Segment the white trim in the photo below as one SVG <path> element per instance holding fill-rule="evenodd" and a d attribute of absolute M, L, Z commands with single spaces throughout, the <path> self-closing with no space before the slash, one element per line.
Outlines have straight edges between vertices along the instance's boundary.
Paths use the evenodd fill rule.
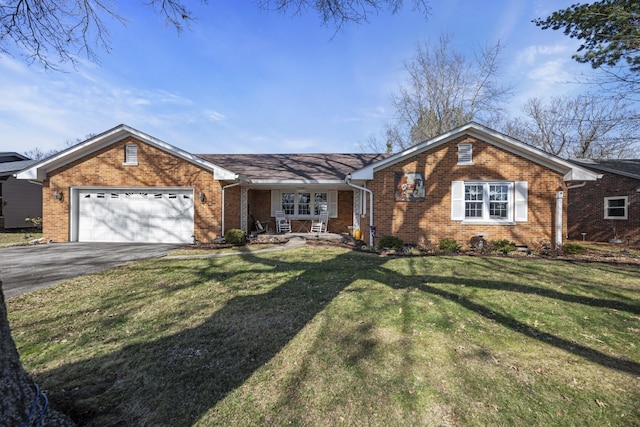
<path fill-rule="evenodd" d="M 189 194 L 193 204 L 195 203 L 194 196 L 194 188 L 189 186 L 179 187 L 174 186 L 168 187 L 122 186 L 73 186 L 69 188 L 70 213 L 69 216 L 69 242 L 76 242 L 79 240 L 80 210 L 80 200 L 79 195 L 82 193 L 101 191 L 105 193 L 134 192 L 157 193 L 165 194 L 174 192 L 176 193 Z M 192 223 L 192 227 L 191 234 L 193 234 L 195 225 L 195 206 L 192 205 L 191 209 Z"/>
<path fill-rule="evenodd" d="M 299 189 L 293 188 L 271 189 L 271 216 L 274 217 L 276 211 L 284 210 L 282 203 L 282 193 L 294 193 L 294 214 L 288 214 L 286 215 L 288 219 L 299 220 L 308 220 L 316 218 L 318 216 L 315 212 L 314 193 L 327 193 L 327 208 L 330 218 L 338 218 L 338 190 L 334 190 L 320 187 L 318 188 L 311 188 Z M 299 205 L 298 193 L 310 193 L 309 208 L 311 213 L 307 215 L 297 213 Z"/>
<path fill-rule="evenodd" d="M 126 144 L 124 148 L 125 148 L 125 161 L 121 164 L 124 166 L 138 166 L 138 144 Z"/>
<path fill-rule="evenodd" d="M 473 144 L 469 143 L 459 143 L 458 146 L 458 160 L 457 165 L 473 165 Z"/>
<path fill-rule="evenodd" d="M 49 172 L 81 158 L 130 136 L 182 159 L 212 171 L 216 180 L 239 180 L 239 175 L 160 140 L 126 125 L 120 125 L 116 127 L 67 149 L 29 167 L 16 175 L 18 179 L 26 179 L 42 181 L 46 179 Z"/>
<path fill-rule="evenodd" d="M 607 197 L 604 197 L 604 219 L 611 220 L 628 220 L 628 207 L 629 205 L 628 200 L 628 196 L 611 196 Z M 610 216 L 609 213 L 610 206 L 609 206 L 608 202 L 612 200 L 619 200 L 624 199 L 624 207 L 613 207 L 616 208 L 624 208 L 624 216 Z"/>
<path fill-rule="evenodd" d="M 563 174 L 565 181 L 595 181 L 599 175 L 587 169 L 557 157 L 503 134 L 476 123 L 472 122 L 423 142 L 378 162 L 367 166 L 351 173 L 352 180 L 372 180 L 375 172 L 393 165 L 411 157 L 456 139 L 463 135 L 468 135 L 498 147 Z"/>
<path fill-rule="evenodd" d="M 451 186 L 451 221 L 462 221 L 462 224 L 485 225 L 515 225 L 519 222 L 525 222 L 527 219 L 527 192 L 528 183 L 520 181 L 516 182 L 512 181 L 492 180 L 471 180 L 467 181 L 452 181 Z M 489 189 L 490 185 L 503 185 L 508 187 L 507 200 L 507 217 L 503 219 L 501 218 L 491 218 L 489 208 L 491 203 Z M 468 185 L 482 186 L 482 217 L 472 218 L 466 218 L 466 209 L 465 190 Z"/>

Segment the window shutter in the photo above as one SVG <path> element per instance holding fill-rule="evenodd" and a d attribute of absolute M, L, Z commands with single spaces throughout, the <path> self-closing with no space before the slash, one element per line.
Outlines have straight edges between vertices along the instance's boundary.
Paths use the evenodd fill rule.
<path fill-rule="evenodd" d="M 515 181 L 515 209 L 514 220 L 517 222 L 528 222 L 528 182 L 524 181 Z"/>
<path fill-rule="evenodd" d="M 458 147 L 458 163 L 461 164 L 468 164 L 472 163 L 473 158 L 472 157 L 472 144 L 459 144 Z"/>
<path fill-rule="evenodd" d="M 451 200 L 451 220 L 464 220 L 465 209 L 464 208 L 465 204 L 464 197 L 464 181 L 452 181 Z"/>
<path fill-rule="evenodd" d="M 328 206 L 329 216 L 332 218 L 337 218 L 338 214 L 338 200 L 337 191 L 328 191 L 327 197 L 328 201 Z"/>
<path fill-rule="evenodd" d="M 275 217 L 275 212 L 279 210 L 282 210 L 282 207 L 281 192 L 276 190 L 271 190 L 271 217 Z"/>

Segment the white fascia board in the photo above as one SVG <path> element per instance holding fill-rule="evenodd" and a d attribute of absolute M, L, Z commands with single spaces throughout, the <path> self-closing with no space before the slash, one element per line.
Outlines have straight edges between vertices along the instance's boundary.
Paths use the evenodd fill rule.
<path fill-rule="evenodd" d="M 344 180 L 319 180 L 303 179 L 289 180 L 267 179 L 251 179 L 247 183 L 258 185 L 276 185 L 281 186 L 304 185 L 313 185 L 317 186 L 330 185 L 344 184 Z"/>
<path fill-rule="evenodd" d="M 114 128 L 87 140 L 38 163 L 29 168 L 24 170 L 17 175 L 17 179 L 28 179 L 41 181 L 45 180 L 48 172 L 70 163 L 102 148 L 119 141 L 128 136 L 133 136 L 141 141 L 170 153 L 178 157 L 212 171 L 216 180 L 234 180 L 238 179 L 238 174 L 222 168 L 203 159 L 160 140 L 126 125 L 120 125 Z"/>
<path fill-rule="evenodd" d="M 375 172 L 390 166 L 429 149 L 436 147 L 458 137 L 475 124 L 471 123 L 455 129 L 413 146 L 376 163 L 369 165 L 366 167 L 351 173 L 351 179 L 355 181 L 360 180 L 372 180 Z"/>
<path fill-rule="evenodd" d="M 564 175 L 564 182 L 572 182 L 576 181 L 580 182 L 585 181 L 594 181 L 603 177 L 603 175 L 595 173 L 592 171 L 582 168 L 576 166 Z"/>
<path fill-rule="evenodd" d="M 586 169 L 526 144 L 508 136 L 476 123 L 472 122 L 423 142 L 383 160 L 351 173 L 351 180 L 372 180 L 375 172 L 385 168 L 420 153 L 448 142 L 465 134 L 490 143 L 509 152 L 516 154 L 541 165 L 565 175 L 565 181 L 593 181 L 598 179 L 598 175 Z M 581 177 L 575 180 L 574 176 Z"/>

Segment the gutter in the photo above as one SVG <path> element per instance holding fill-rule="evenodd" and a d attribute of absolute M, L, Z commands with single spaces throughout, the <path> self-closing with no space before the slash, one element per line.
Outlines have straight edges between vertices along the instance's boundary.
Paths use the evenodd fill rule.
<path fill-rule="evenodd" d="M 582 187 L 586 185 L 586 181 L 583 181 L 577 184 L 569 185 L 567 186 L 567 190 L 578 188 Z"/>
<path fill-rule="evenodd" d="M 373 226 L 373 193 L 370 189 L 351 183 L 351 174 L 347 174 L 345 178 L 345 183 L 349 186 L 360 190 L 365 192 L 369 194 L 369 215 L 370 237 L 370 246 L 373 246 L 373 241 L 374 237 L 371 231 L 371 227 Z"/>

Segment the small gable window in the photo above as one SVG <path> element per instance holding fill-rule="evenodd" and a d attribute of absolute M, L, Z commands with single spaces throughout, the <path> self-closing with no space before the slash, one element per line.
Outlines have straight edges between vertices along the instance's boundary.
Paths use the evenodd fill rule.
<path fill-rule="evenodd" d="M 138 146 L 135 144 L 129 144 L 125 145 L 125 160 L 123 164 L 123 165 L 132 166 L 137 166 L 138 164 Z"/>
<path fill-rule="evenodd" d="M 473 164 L 472 149 L 472 144 L 468 143 L 463 144 L 458 144 L 458 165 L 469 165 Z"/>
<path fill-rule="evenodd" d="M 626 220 L 628 216 L 627 209 L 628 200 L 627 196 L 620 196 L 618 197 L 605 197 L 604 202 L 604 210 L 605 208 L 604 217 L 606 219 L 615 219 Z"/>

